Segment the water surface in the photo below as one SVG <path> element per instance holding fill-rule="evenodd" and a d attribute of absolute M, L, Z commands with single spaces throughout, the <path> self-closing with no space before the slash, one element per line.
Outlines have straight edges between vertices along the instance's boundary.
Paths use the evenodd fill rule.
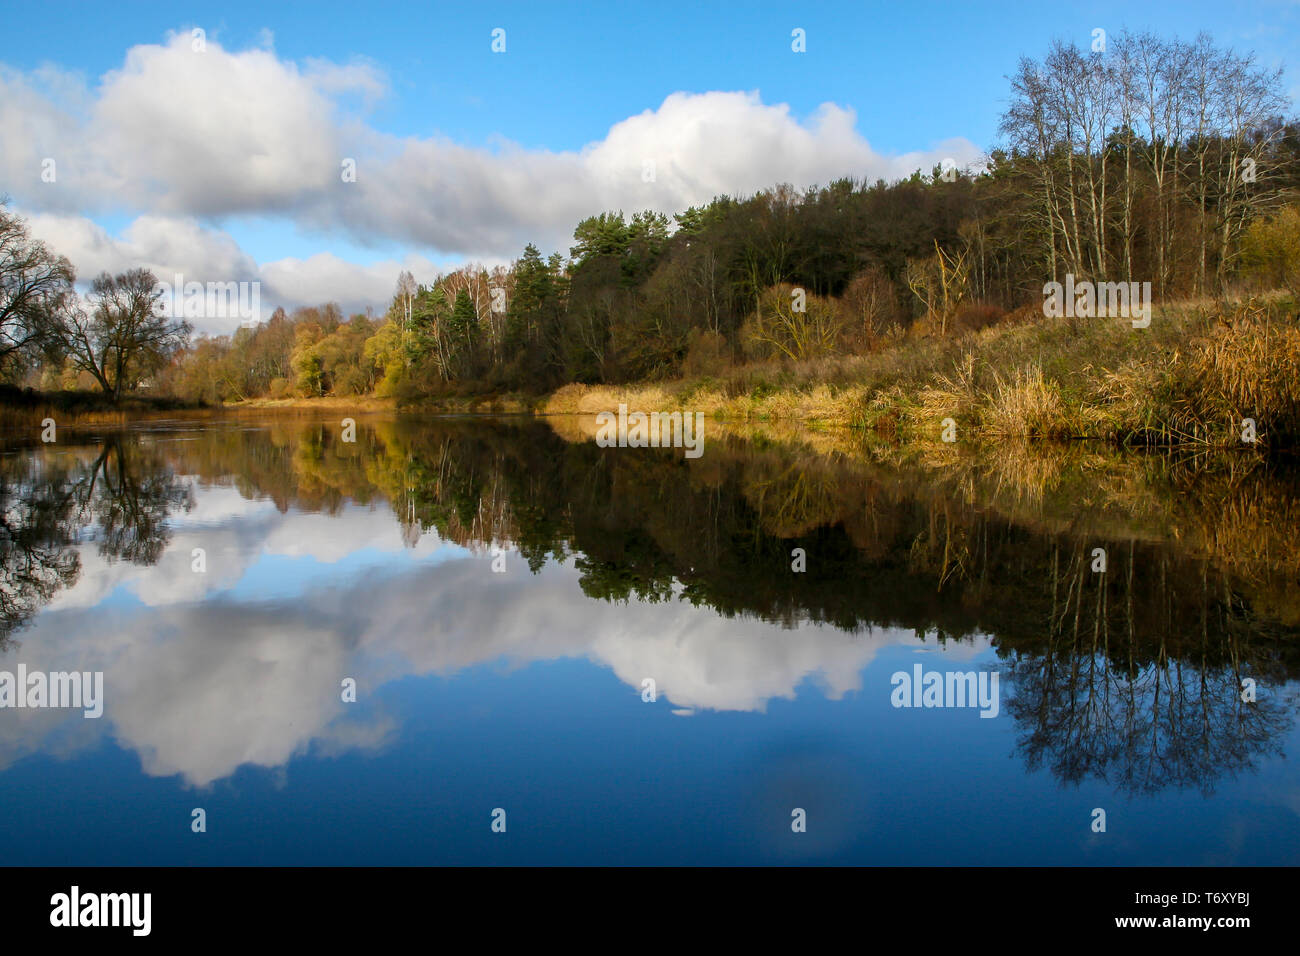
<path fill-rule="evenodd" d="M 104 717 L 66 710 L 0 709 L 0 830 L 7 864 L 859 863 L 876 864 L 1293 864 L 1300 861 L 1300 775 L 1296 768 L 1298 594 L 1294 472 L 1256 459 L 1118 455 L 1086 449 L 819 451 L 775 441 L 712 437 L 697 461 L 669 449 L 602 449 L 532 420 L 363 420 L 350 443 L 337 422 L 157 424 L 116 432 L 62 433 L 54 445 L 10 439 L 0 460 L 0 670 L 103 671 Z M 969 707 L 894 707 L 892 676 L 922 670 L 999 675 L 997 716 Z M 206 811 L 207 832 L 191 832 L 193 809 Z M 492 832 L 494 809 L 505 810 L 506 833 Z M 1093 832 L 1095 809 L 1106 810 L 1106 832 Z M 806 833 L 791 830 L 794 810 L 806 814 Z"/>

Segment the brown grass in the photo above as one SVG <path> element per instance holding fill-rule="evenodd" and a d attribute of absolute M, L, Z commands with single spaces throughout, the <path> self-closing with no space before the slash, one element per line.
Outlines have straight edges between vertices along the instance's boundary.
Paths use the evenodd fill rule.
<path fill-rule="evenodd" d="M 1133 329 L 1127 320 L 1039 319 L 1007 322 L 952 338 L 896 339 L 889 348 L 873 354 L 796 363 L 736 366 L 715 377 L 621 386 L 566 385 L 543 402 L 538 411 L 547 415 L 593 415 L 625 403 L 632 409 L 701 411 L 716 419 L 734 422 L 798 421 L 810 426 L 851 427 L 902 438 L 938 438 L 944 418 L 956 420 L 960 437 L 1089 438 L 1141 444 L 1241 444 L 1241 419 L 1256 420 L 1260 447 L 1300 442 L 1300 332 L 1293 300 L 1275 296 L 1227 304 L 1198 300 L 1158 309 L 1149 329 Z"/>

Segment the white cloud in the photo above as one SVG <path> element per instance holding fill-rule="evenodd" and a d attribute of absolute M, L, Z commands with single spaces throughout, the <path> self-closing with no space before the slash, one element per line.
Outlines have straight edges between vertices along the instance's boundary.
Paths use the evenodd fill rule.
<path fill-rule="evenodd" d="M 28 218 L 32 233 L 74 262 L 80 279 L 89 279 L 103 271 L 115 272 L 134 267 L 150 268 L 163 280 L 177 271 L 196 278 L 243 280 L 257 277 L 258 266 L 229 235 L 203 226 L 196 219 L 178 219 L 149 215 L 136 218 L 117 238 L 86 217 L 35 213 Z"/>
<path fill-rule="evenodd" d="M 332 96 L 356 87 L 373 95 L 383 81 L 365 67 L 337 67 L 315 61 L 306 73 L 265 48 L 232 53 L 209 41 L 204 52 L 193 52 L 189 36 L 178 35 L 165 45 L 140 45 L 129 49 L 123 67 L 104 76 L 88 129 L 97 146 L 91 186 L 114 189 L 112 194 L 148 211 L 188 215 L 222 215 L 250 211 L 287 211 L 338 178 L 343 132 Z"/>
<path fill-rule="evenodd" d="M 260 282 L 260 319 L 266 320 L 278 305 L 290 310 L 300 306 L 337 302 L 347 315 L 364 311 L 368 305 L 381 314 L 390 301 L 398 272 L 409 269 L 420 282 L 431 283 L 447 266 L 416 254 L 364 264 L 351 263 L 325 251 L 305 259 L 287 258 L 259 264 L 228 233 L 202 225 L 197 219 L 143 216 L 130 223 L 117 238 L 87 217 L 39 212 L 28 216 L 31 233 L 74 263 L 80 282 L 87 282 L 101 272 L 118 272 L 138 266 L 152 270 L 161 282 L 173 283 L 178 274 L 187 282 Z M 241 323 L 239 315 L 200 318 L 193 322 L 200 333 L 229 333 Z"/>
<path fill-rule="evenodd" d="M 525 149 L 505 140 L 493 148 L 464 146 L 444 138 L 394 137 L 367 124 L 363 110 L 387 92 L 387 79 L 372 64 L 282 60 L 269 46 L 231 52 L 209 37 L 205 52 L 193 52 L 188 34 L 177 34 L 162 43 L 137 45 L 94 88 L 73 74 L 50 68 L 24 73 L 0 67 L 0 173 L 22 209 L 39 215 L 40 233 L 73 260 L 81 276 L 126 261 L 211 275 L 217 282 L 263 275 L 269 300 L 282 291 L 289 304 L 321 301 L 320 283 L 332 282 L 343 300 L 385 302 L 401 262 L 349 267 L 328 255 L 257 265 L 221 227 L 234 216 L 282 217 L 300 228 L 362 244 L 401 242 L 431 254 L 502 261 L 512 258 L 531 240 L 544 250 L 566 249 L 577 220 L 606 209 L 677 211 L 723 194 L 739 195 L 783 181 L 802 188 L 846 176 L 893 179 L 953 157 L 959 164 L 978 161 L 980 150 L 959 138 L 902 157 L 879 154 L 858 131 L 854 110 L 827 102 L 803 122 L 784 105 L 763 103 L 759 92 L 673 92 L 656 108 L 614 123 L 604 138 L 575 151 Z M 116 240 L 82 218 L 109 211 L 138 217 Z M 357 161 L 357 182 L 343 183 L 339 164 L 347 157 Z M 41 182 L 41 158 L 57 160 L 57 182 Z M 654 182 L 642 178 L 647 160 L 654 163 Z"/>

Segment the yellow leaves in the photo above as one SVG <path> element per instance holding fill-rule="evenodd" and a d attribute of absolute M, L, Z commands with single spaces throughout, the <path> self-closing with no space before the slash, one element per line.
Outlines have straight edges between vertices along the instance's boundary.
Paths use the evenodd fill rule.
<path fill-rule="evenodd" d="M 906 266 L 906 283 L 926 308 L 927 317 L 935 317 L 940 321 L 940 335 L 946 334 L 949 323 L 969 294 L 968 250 L 964 249 L 959 252 L 945 252 L 935 239 L 934 245 L 935 255 L 925 260 L 909 259 Z"/>
<path fill-rule="evenodd" d="M 742 327 L 741 336 L 748 350 L 757 357 L 780 356 L 795 362 L 835 353 L 843 324 L 833 301 L 807 292 L 802 288 L 783 283 L 769 288 L 761 296 L 754 312 Z"/>

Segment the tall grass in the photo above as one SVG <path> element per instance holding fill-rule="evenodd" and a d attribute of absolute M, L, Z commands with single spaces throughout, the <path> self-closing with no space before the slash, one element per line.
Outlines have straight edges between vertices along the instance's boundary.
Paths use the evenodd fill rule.
<path fill-rule="evenodd" d="M 1135 330 L 1127 320 L 1061 318 L 1011 322 L 952 338 L 902 339 L 878 353 L 797 363 L 741 366 L 687 380 L 628 386 L 566 386 L 541 406 L 544 414 L 592 414 L 624 403 L 642 409 L 687 408 L 730 421 L 794 421 L 831 426 L 847 426 L 904 438 L 938 437 L 944 418 L 954 418 L 962 435 L 1066 439 L 1085 438 L 1144 444 L 1241 444 L 1242 419 L 1254 419 L 1262 446 L 1294 445 L 1300 440 L 1300 328 L 1294 299 L 1277 297 L 1226 304 L 1198 301 L 1158 309 L 1149 328 Z"/>
<path fill-rule="evenodd" d="M 11 433 L 40 429 L 45 419 L 51 419 L 59 426 L 110 426 L 123 425 L 134 419 L 161 415 L 205 417 L 213 414 L 213 410 L 180 400 L 148 396 L 135 396 L 115 402 L 102 393 L 76 390 L 43 392 L 0 384 L 0 431 Z"/>

